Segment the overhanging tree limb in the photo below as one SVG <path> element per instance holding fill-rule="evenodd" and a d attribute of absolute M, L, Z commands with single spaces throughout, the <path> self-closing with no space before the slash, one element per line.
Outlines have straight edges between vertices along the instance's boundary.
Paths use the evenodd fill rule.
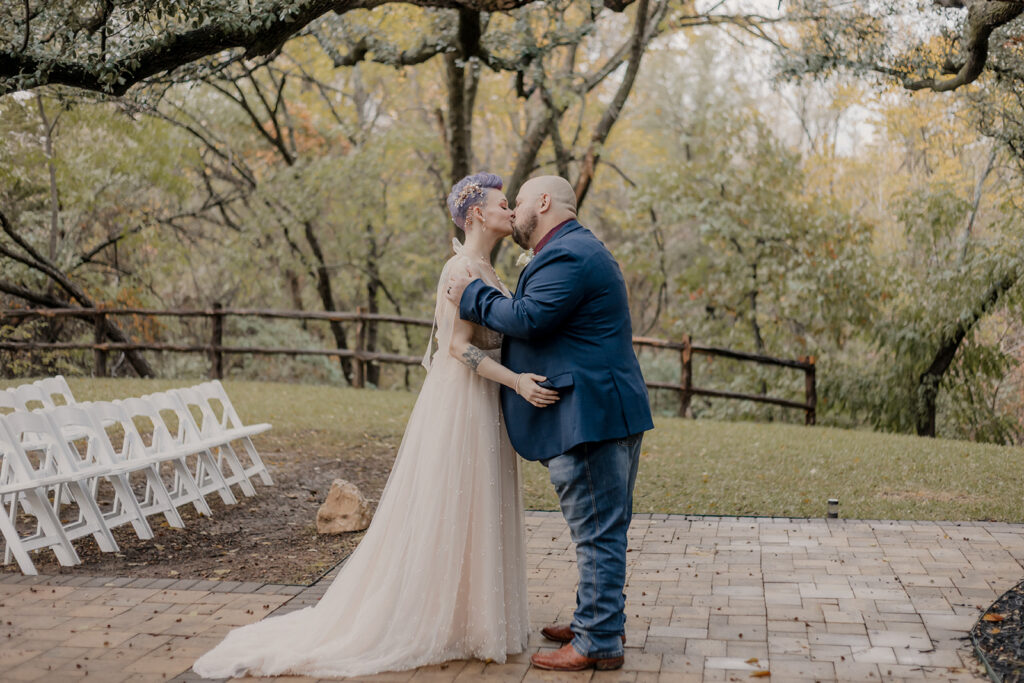
<path fill-rule="evenodd" d="M 1024 2 L 1017 2 L 1001 0 L 935 0 L 936 5 L 949 8 L 967 9 L 967 16 L 961 40 L 963 46 L 964 60 L 951 78 L 929 78 L 905 81 L 904 86 L 910 90 L 930 89 L 936 92 L 944 92 L 953 90 L 976 80 L 984 71 L 989 56 L 989 41 L 993 31 L 1015 19 L 1024 12 Z"/>
<path fill-rule="evenodd" d="M 26 43 L 21 37 L 28 29 L 28 19 L 10 18 L 6 25 L 10 35 L 0 35 L 0 95 L 50 84 L 58 84 L 120 96 L 140 81 L 226 51 L 243 51 L 248 58 L 276 53 L 284 43 L 314 21 L 330 12 L 341 14 L 357 9 L 369 9 L 387 4 L 395 0 L 268 0 L 235 8 L 227 3 L 210 19 L 195 28 L 191 17 L 183 17 L 180 24 L 166 21 L 160 23 L 160 31 L 144 36 L 135 43 L 126 43 L 120 51 L 108 41 L 97 43 L 94 31 L 74 31 L 69 45 L 57 51 L 39 34 Z M 406 4 L 429 8 L 459 9 L 480 12 L 508 11 L 529 4 L 530 0 L 405 0 Z M 149 1 L 131 0 L 117 5 L 116 16 L 103 16 L 103 26 L 120 18 L 119 35 L 148 26 Z M 605 7 L 620 12 L 634 0 L 604 0 Z M 55 7 L 48 19 L 55 24 L 61 21 L 60 9 Z M 144 18 L 133 21 L 131 12 Z M 36 25 L 47 17 L 36 17 Z"/>
<path fill-rule="evenodd" d="M 941 92 L 953 91 L 975 81 L 987 70 L 998 71 L 1020 61 L 1013 47 L 1021 38 L 1018 20 L 1024 13 L 1024 0 L 930 0 L 932 8 L 958 11 L 959 28 L 932 28 L 929 36 L 917 36 L 916 27 L 927 26 L 916 15 L 926 3 L 906 3 L 901 0 L 879 0 L 878 7 L 832 0 L 789 0 L 788 19 L 795 23 L 806 23 L 810 29 L 796 46 L 778 46 L 788 65 L 781 70 L 784 75 L 797 77 L 807 74 L 829 75 L 835 68 L 877 73 L 911 91 L 926 90 Z M 1006 41 L 992 38 L 999 28 L 1010 35 Z"/>

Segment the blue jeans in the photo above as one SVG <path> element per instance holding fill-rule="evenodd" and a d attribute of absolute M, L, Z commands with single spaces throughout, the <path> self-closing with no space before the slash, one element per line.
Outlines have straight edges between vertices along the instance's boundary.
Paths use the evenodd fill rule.
<path fill-rule="evenodd" d="M 576 548 L 579 582 L 577 592 L 577 606 L 571 626 L 575 637 L 571 644 L 580 655 L 593 658 L 619 657 L 624 653 L 620 635 L 624 634 L 627 532 L 631 519 L 633 495 L 642 438 L 642 433 L 625 438 L 582 444 L 565 453 L 545 461 Z"/>

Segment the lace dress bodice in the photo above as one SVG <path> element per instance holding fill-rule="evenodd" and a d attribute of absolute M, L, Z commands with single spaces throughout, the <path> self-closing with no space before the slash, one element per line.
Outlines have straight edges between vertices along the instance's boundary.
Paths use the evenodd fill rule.
<path fill-rule="evenodd" d="M 445 292 L 450 274 L 455 267 L 463 269 L 470 267 L 487 284 L 499 290 L 506 296 L 511 296 L 510 290 L 506 287 L 492 267 L 488 264 L 473 263 L 470 256 L 465 254 L 463 245 L 456 240 L 452 240 L 455 254 L 445 265 L 438 283 L 435 313 L 435 324 L 437 349 L 447 349 L 453 329 L 455 319 L 458 315 L 457 307 L 446 299 Z M 502 341 L 502 334 L 474 323 L 471 343 L 482 350 L 491 352 L 488 355 L 495 359 L 499 358 Z M 435 333 L 432 331 L 429 345 L 422 364 L 429 369 L 431 363 L 431 356 L 434 349 Z"/>
<path fill-rule="evenodd" d="M 503 335 L 496 331 L 473 323 L 473 334 L 471 338 L 471 344 L 483 350 L 491 350 L 500 349 L 502 342 Z M 501 291 L 507 296 L 512 296 L 490 264 L 483 266 L 482 280 L 489 285 Z M 464 256 L 456 256 L 464 261 L 468 263 L 468 258 Z"/>
<path fill-rule="evenodd" d="M 483 350 L 489 350 L 500 349 L 502 341 L 502 334 L 488 328 L 477 325 L 474 325 L 474 331 L 470 342 L 475 346 Z"/>

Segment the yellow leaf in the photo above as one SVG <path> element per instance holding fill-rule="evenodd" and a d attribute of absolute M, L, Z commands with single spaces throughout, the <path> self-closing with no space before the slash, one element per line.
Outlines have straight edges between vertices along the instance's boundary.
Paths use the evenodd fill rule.
<path fill-rule="evenodd" d="M 771 673 L 767 670 L 760 670 L 752 673 L 749 677 L 760 678 L 770 677 Z"/>
<path fill-rule="evenodd" d="M 1004 615 L 999 614 L 995 613 L 988 613 L 983 616 L 983 621 L 994 622 L 1000 622 L 1005 619 Z"/>
<path fill-rule="evenodd" d="M 750 664 L 756 664 L 759 662 L 759 658 L 753 657 L 745 661 L 745 663 Z"/>

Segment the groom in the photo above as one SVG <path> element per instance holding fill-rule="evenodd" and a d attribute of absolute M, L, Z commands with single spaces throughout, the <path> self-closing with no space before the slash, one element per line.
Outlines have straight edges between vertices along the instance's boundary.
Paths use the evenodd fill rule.
<path fill-rule="evenodd" d="M 551 407 L 537 409 L 503 386 L 500 399 L 511 442 L 522 458 L 541 461 L 547 468 L 576 547 L 579 576 L 576 610 L 571 624 L 548 626 L 541 632 L 549 639 L 565 643 L 558 651 L 534 654 L 531 661 L 539 668 L 563 671 L 620 668 L 623 661 L 626 554 L 633 493 L 643 432 L 653 427 L 646 388 L 632 344 L 632 334 L 625 282 L 616 261 L 604 245 L 576 220 L 576 197 L 570 183 L 559 176 L 543 176 L 528 180 L 518 193 L 513 218 L 513 240 L 535 254 L 522 273 L 512 299 L 478 279 L 458 274 L 449 281 L 448 298 L 459 305 L 461 318 L 503 333 L 502 363 L 516 372 L 532 371 L 548 378 L 542 385 L 558 390 L 561 399 Z"/>

